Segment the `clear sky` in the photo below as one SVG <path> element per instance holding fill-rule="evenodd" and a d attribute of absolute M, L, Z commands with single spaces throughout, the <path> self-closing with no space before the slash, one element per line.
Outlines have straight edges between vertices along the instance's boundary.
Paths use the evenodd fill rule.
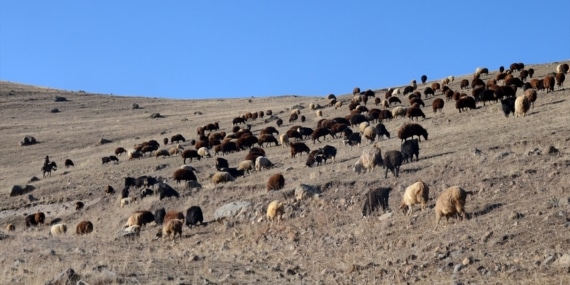
<path fill-rule="evenodd" d="M 0 80 L 70 90 L 130 96 L 177 98 L 229 98 L 257 96 L 292 95 L 324 96 L 330 93 L 339 95 L 348 93 L 357 86 L 364 90 L 404 85 L 426 73 L 429 80 L 471 73 L 480 65 L 495 71 L 501 64 L 507 68 L 513 61 L 528 64 L 570 60 L 570 0 L 539 1 L 507 1 L 503 0 L 463 1 L 380 1 L 301 0 L 153 1 L 59 1 L 0 0 Z"/>

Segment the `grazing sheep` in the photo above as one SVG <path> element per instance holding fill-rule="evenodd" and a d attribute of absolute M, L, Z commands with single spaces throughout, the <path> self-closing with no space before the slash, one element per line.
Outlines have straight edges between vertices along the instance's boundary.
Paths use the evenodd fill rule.
<path fill-rule="evenodd" d="M 25 219 L 26 221 L 26 225 L 27 227 L 32 226 L 36 226 L 40 224 L 44 224 L 45 220 L 45 214 L 42 212 L 36 212 L 38 213 L 28 215 Z"/>
<path fill-rule="evenodd" d="M 392 97 L 388 98 L 388 101 L 389 105 L 396 104 L 401 104 L 401 100 L 397 97 Z"/>
<path fill-rule="evenodd" d="M 456 101 L 456 109 L 458 109 L 461 114 L 462 110 L 471 109 L 476 109 L 476 102 L 474 98 L 470 96 L 465 96 Z"/>
<path fill-rule="evenodd" d="M 323 137 L 326 139 L 326 136 L 329 135 L 332 137 L 332 135 L 331 131 L 327 128 L 322 127 L 314 130 L 311 134 L 311 138 L 314 144 L 316 140 L 317 141 L 320 143 L 320 138 Z"/>
<path fill-rule="evenodd" d="M 217 157 L 216 159 L 216 163 L 215 165 L 217 170 L 220 171 L 225 168 L 229 168 L 229 164 L 227 160 L 223 158 Z"/>
<path fill-rule="evenodd" d="M 76 234 L 79 235 L 85 235 L 90 233 L 93 232 L 94 227 L 91 221 L 81 221 L 76 227 Z"/>
<path fill-rule="evenodd" d="M 555 77 L 556 81 L 556 85 L 560 88 L 562 88 L 563 84 L 565 80 L 565 73 L 561 72 L 557 72 Z"/>
<path fill-rule="evenodd" d="M 275 218 L 279 224 L 282 219 L 283 214 L 284 216 L 284 204 L 278 200 L 274 200 L 268 205 L 266 214 L 268 221 L 269 221 L 273 222 Z"/>
<path fill-rule="evenodd" d="M 66 168 L 68 168 L 72 166 L 74 166 L 74 164 L 72 160 L 70 159 L 66 159 L 64 163 Z"/>
<path fill-rule="evenodd" d="M 484 74 L 488 75 L 488 68 L 484 67 L 477 67 L 475 73 L 475 75 L 479 75 Z"/>
<path fill-rule="evenodd" d="M 405 117 L 407 113 L 407 108 L 402 106 L 396 106 L 392 111 L 392 116 L 393 118 L 400 117 Z"/>
<path fill-rule="evenodd" d="M 376 128 L 372 126 L 368 126 L 364 129 L 363 133 L 365 138 L 368 139 L 372 144 L 375 140 L 377 135 Z"/>
<path fill-rule="evenodd" d="M 432 104 L 432 108 L 435 114 L 436 112 L 437 114 L 437 110 L 442 110 L 444 106 L 444 100 L 440 98 L 437 98 L 433 100 Z"/>
<path fill-rule="evenodd" d="M 435 82 L 433 84 L 432 82 L 431 88 L 433 89 L 434 93 L 438 90 L 441 90 L 441 85 L 439 83 Z"/>
<path fill-rule="evenodd" d="M 15 225 L 10 223 L 11 224 L 7 224 L 6 227 L 6 231 L 9 232 L 14 232 L 15 230 Z"/>
<path fill-rule="evenodd" d="M 225 183 L 235 181 L 235 178 L 229 173 L 225 171 L 219 171 L 221 172 L 216 172 L 212 177 L 212 183 L 215 184 Z"/>
<path fill-rule="evenodd" d="M 186 159 L 189 158 L 191 163 L 194 158 L 198 160 L 198 161 L 203 157 L 195 150 L 186 150 L 182 153 L 181 157 L 183 158 L 183 162 L 184 164 L 186 163 Z"/>
<path fill-rule="evenodd" d="M 409 107 L 411 108 L 407 108 L 406 115 L 409 119 L 413 120 L 415 116 L 415 118 L 422 117 L 425 121 L 425 115 L 422 110 L 418 107 Z M 416 120 L 418 120 L 417 118 Z"/>
<path fill-rule="evenodd" d="M 78 201 L 74 204 L 75 206 L 75 210 L 78 211 L 84 208 L 84 203 L 80 201 Z"/>
<path fill-rule="evenodd" d="M 407 215 L 412 215 L 412 206 L 416 204 L 421 204 L 421 209 L 425 210 L 426 206 L 429 196 L 429 188 L 427 184 L 420 179 L 419 181 L 407 187 L 404 194 L 401 202 L 400 209 Z"/>
<path fill-rule="evenodd" d="M 381 188 L 372 189 L 365 194 L 364 201 L 362 209 L 362 216 L 370 216 L 372 213 L 377 211 L 380 206 L 385 214 L 388 209 L 389 205 L 388 201 L 390 192 L 393 190 L 389 187 L 379 187 Z"/>
<path fill-rule="evenodd" d="M 298 154 L 302 155 L 303 152 L 306 152 L 308 155 L 310 152 L 310 150 L 306 144 L 301 142 L 296 142 L 298 143 L 291 143 L 290 145 L 290 149 L 291 157 L 294 158 L 296 157 L 296 154 Z"/>
<path fill-rule="evenodd" d="M 289 146 L 289 138 L 287 134 L 282 134 L 279 136 L 279 140 L 283 148 L 287 146 Z"/>
<path fill-rule="evenodd" d="M 197 226 L 199 222 L 201 226 L 205 226 L 203 215 L 201 208 L 198 206 L 191 206 L 191 207 L 187 209 L 186 214 L 185 223 L 187 227 L 191 228 L 193 226 Z"/>
<path fill-rule="evenodd" d="M 401 146 L 401 152 L 403 155 L 403 162 L 407 162 L 409 161 L 413 162 L 413 158 L 414 154 L 416 157 L 416 161 L 419 161 L 419 142 L 416 138 L 411 140 L 406 140 Z"/>
<path fill-rule="evenodd" d="M 170 156 L 170 152 L 168 150 L 164 149 L 160 150 L 158 150 L 155 154 L 156 159 L 161 156 L 165 157 L 169 157 Z"/>
<path fill-rule="evenodd" d="M 343 139 L 343 143 L 346 145 L 350 146 L 350 149 L 352 149 L 352 146 L 356 145 L 360 145 L 361 141 L 361 137 L 359 133 L 351 133 L 351 134 L 347 136 Z"/>
<path fill-rule="evenodd" d="M 251 160 L 245 160 L 240 162 L 237 168 L 238 170 L 243 171 L 249 174 L 250 172 L 254 170 L 254 166 L 256 164 Z"/>
<path fill-rule="evenodd" d="M 129 159 L 130 160 L 135 159 L 139 159 L 143 157 L 143 153 L 139 151 L 133 150 L 135 151 L 129 151 L 127 152 Z M 104 161 L 103 164 L 105 163 Z"/>
<path fill-rule="evenodd" d="M 556 70 L 557 73 L 567 73 L 569 69 L 569 65 L 566 63 L 562 64 L 557 65 Z"/>
<path fill-rule="evenodd" d="M 176 169 L 172 176 L 175 181 L 179 184 L 181 180 L 189 181 L 192 180 L 197 181 L 197 179 L 193 171 L 185 169 Z"/>
<path fill-rule="evenodd" d="M 452 186 L 442 192 L 436 201 L 435 210 L 436 219 L 435 226 L 436 230 L 441 217 L 446 217 L 448 223 L 449 218 L 457 214 L 462 220 L 466 215 L 464 208 L 467 195 L 472 194 L 473 196 L 473 192 L 467 191 L 457 186 Z"/>
<path fill-rule="evenodd" d="M 259 156 L 258 158 L 257 156 L 255 163 L 255 167 L 256 171 L 260 171 L 264 168 L 266 169 L 270 169 L 273 165 L 273 164 L 267 157 L 263 156 Z"/>
<path fill-rule="evenodd" d="M 64 224 L 58 223 L 60 224 L 56 224 L 52 226 L 51 225 L 50 231 L 52 236 L 63 235 L 67 232 L 67 226 Z"/>
<path fill-rule="evenodd" d="M 339 109 L 343 106 L 343 102 L 342 101 L 338 101 L 334 104 L 335 110 Z"/>
<path fill-rule="evenodd" d="M 353 167 L 353 171 L 357 173 L 361 173 L 363 171 L 370 172 L 377 166 L 383 163 L 381 153 L 380 147 L 375 143 L 373 146 L 366 149 L 363 152 L 356 163 L 355 163 Z"/>
<path fill-rule="evenodd" d="M 531 104 L 531 108 L 534 108 L 534 102 L 535 102 L 537 98 L 537 94 L 536 90 L 532 89 L 527 89 L 524 93 L 524 97 L 525 95 L 528 99 L 530 104 Z"/>
<path fill-rule="evenodd" d="M 176 238 L 176 234 L 178 234 L 180 239 L 182 238 L 183 219 L 172 219 L 174 220 L 170 220 L 163 225 L 162 231 L 162 235 L 163 239 L 165 239 L 171 235 L 173 240 Z"/>
<path fill-rule="evenodd" d="M 530 103 L 529 98 L 523 95 L 522 96 L 518 96 L 515 101 L 514 112 L 514 114 L 515 118 L 519 116 L 525 117 L 527 112 L 530 108 Z"/>
<path fill-rule="evenodd" d="M 377 136 L 378 134 L 379 139 L 383 137 L 381 136 L 386 136 L 389 140 L 390 136 L 390 134 L 386 128 L 384 124 L 380 123 L 379 123 L 375 126 L 376 132 Z"/>
<path fill-rule="evenodd" d="M 117 147 L 114 152 L 116 154 L 114 155 L 120 156 L 122 154 L 127 152 L 125 148 L 121 147 Z"/>
<path fill-rule="evenodd" d="M 543 86 L 545 90 L 546 88 L 547 93 L 552 92 L 550 91 L 554 92 L 555 78 L 555 77 L 549 74 L 544 77 L 543 79 Z M 532 82 L 531 83 L 532 85 Z"/>
<path fill-rule="evenodd" d="M 106 195 L 110 195 L 115 193 L 115 191 L 113 187 L 109 185 L 108 184 L 105 188 L 105 193 Z"/>
<path fill-rule="evenodd" d="M 166 136 L 164 139 L 163 137 L 163 143 L 165 146 L 168 145 L 169 140 Z"/>
<path fill-rule="evenodd" d="M 422 127 L 421 125 L 414 123 L 405 123 L 398 131 L 398 138 L 402 139 L 402 144 L 408 138 L 412 138 L 412 140 L 414 136 L 418 136 L 419 140 L 420 142 L 421 140 L 421 136 L 423 136 L 425 140 L 428 140 L 428 134 L 427 130 Z"/>
<path fill-rule="evenodd" d="M 463 79 L 460 84 L 460 89 L 467 89 L 469 86 L 469 80 L 465 79 Z"/>
<path fill-rule="evenodd" d="M 279 190 L 283 188 L 285 184 L 285 181 L 284 176 L 280 173 L 276 173 L 278 174 L 273 174 L 268 180 L 267 185 L 266 183 L 267 192 L 271 191 L 272 190 Z"/>
<path fill-rule="evenodd" d="M 187 140 L 180 134 L 175 134 L 177 135 L 173 135 L 170 140 L 172 144 L 173 143 L 177 143 L 181 141 L 184 142 Z M 199 133 L 198 133 L 199 135 L 201 134 Z"/>
<path fill-rule="evenodd" d="M 132 203 L 132 202 L 136 200 L 136 197 L 129 197 L 125 198 L 121 198 L 120 201 L 120 205 L 122 209 L 125 205 L 128 205 Z"/>
<path fill-rule="evenodd" d="M 385 153 L 385 155 L 383 159 L 383 165 L 386 169 L 385 176 L 386 179 L 389 171 L 393 173 L 395 177 L 399 177 L 399 170 L 403 160 L 403 156 L 402 152 L 396 150 L 392 150 Z"/>
<path fill-rule="evenodd" d="M 164 207 L 161 208 L 155 211 L 154 216 L 154 220 L 157 225 L 162 225 L 164 221 L 165 215 L 166 217 L 166 212 Z"/>
<path fill-rule="evenodd" d="M 271 145 L 273 142 L 277 147 L 279 144 L 278 140 L 272 135 L 270 134 L 263 134 L 265 135 L 260 135 L 258 139 L 258 145 L 261 147 L 263 147 L 264 142 L 266 144 L 265 146 L 267 147 Z"/>
<path fill-rule="evenodd" d="M 171 220 L 179 219 L 184 220 L 184 215 L 182 212 L 178 211 L 168 211 L 165 216 L 163 220 L 163 224 L 166 223 Z"/>
<path fill-rule="evenodd" d="M 197 151 L 198 155 L 202 157 L 203 158 L 207 158 L 211 157 L 211 155 L 209 149 L 206 147 L 200 147 Z"/>

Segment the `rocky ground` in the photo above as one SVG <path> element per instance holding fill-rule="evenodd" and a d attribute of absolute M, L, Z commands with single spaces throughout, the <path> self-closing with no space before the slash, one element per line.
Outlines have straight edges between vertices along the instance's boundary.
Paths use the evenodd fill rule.
<path fill-rule="evenodd" d="M 420 160 L 402 165 L 400 178 L 389 174 L 386 180 L 382 167 L 361 175 L 352 172 L 352 166 L 368 143 L 350 149 L 339 139 L 328 138 L 322 143 L 305 142 L 312 149 L 329 144 L 339 149 L 336 160 L 321 166 L 305 167 L 306 155 L 290 159 L 289 149 L 278 146 L 265 147 L 267 157 L 276 164 L 274 168 L 250 174 L 224 185 L 213 185 L 209 178 L 215 171 L 213 157 L 193 162 L 201 187 L 190 188 L 171 180 L 166 182 L 181 193 L 180 199 L 149 197 L 122 208 L 119 204 L 119 194 L 106 196 L 103 189 L 109 184 L 120 192 L 125 176 L 153 175 L 168 178 L 183 163 L 180 157 L 157 158 L 149 157 L 130 161 L 122 155 L 119 163 L 101 164 L 101 157 L 113 155 L 116 147 L 132 148 L 135 144 L 152 139 L 159 141 L 178 133 L 186 137 L 185 149 L 194 149 L 189 140 L 197 138 L 196 127 L 218 121 L 222 131 L 231 132 L 233 118 L 247 112 L 271 110 L 286 123 L 277 130 L 284 132 L 295 124 L 315 128 L 319 118 L 308 107 L 311 102 L 321 105 L 324 119 L 347 115 L 350 95 L 336 95 L 346 103 L 341 109 L 328 108 L 326 97 L 277 96 L 264 98 L 179 100 L 92 94 L 81 91 L 64 91 L 0 81 L 1 140 L 0 186 L 5 196 L 0 202 L 0 266 L 0 284 L 42 284 L 67 278 L 92 284 L 248 284 L 256 283 L 311 284 L 570 284 L 570 90 L 557 87 L 554 93 L 539 92 L 535 107 L 523 118 L 505 117 L 496 102 L 459 114 L 452 101 L 446 101 L 442 113 L 434 114 L 431 108 L 432 98 L 425 100 L 426 119 L 418 122 L 429 131 L 429 140 L 420 142 Z M 192 205 L 200 205 L 209 224 L 203 227 L 184 228 L 182 238 L 173 241 L 155 238 L 160 227 L 151 223 L 134 239 L 121 237 L 122 226 L 133 211 L 161 208 L 184 211 Z M 434 204 L 439 193 L 454 184 L 476 193 L 467 199 L 468 220 L 444 222 L 434 231 Z M 428 209 L 422 211 L 416 208 L 411 216 L 402 215 L 399 206 L 404 189 L 420 178 L 430 186 Z M 392 188 L 388 211 L 362 218 L 364 192 L 380 186 Z M 396 130 L 409 119 L 395 119 L 384 123 L 392 136 L 378 141 L 383 153 L 401 148 Z M 238 215 L 220 222 L 214 221 L 214 213 L 221 205 L 244 200 L 251 205 Z M 285 217 L 281 223 L 267 223 L 264 212 L 268 203 L 277 199 L 285 202 Z M 286 179 L 285 190 L 266 192 L 265 185 L 269 175 L 282 172 Z M 291 193 L 300 183 L 312 186 L 320 192 L 314 197 L 296 201 Z M 24 216 L 38 211 L 46 213 L 46 225 L 25 227 Z M 41 167 L 46 154 L 60 166 L 50 177 L 42 177 Z M 557 63 L 526 65 L 535 69 L 534 77 L 541 78 L 555 69 Z M 75 235 L 75 226 L 82 220 L 93 221 L 94 232 L 85 236 Z M 266 117 L 249 122 L 255 135 L 265 126 L 276 126 L 274 119 Z M 299 104 L 307 121 L 288 123 L 290 108 Z M 69 227 L 66 236 L 50 236 L 51 222 L 63 222 Z M 247 151 L 224 155 L 234 167 L 245 158 Z M 31 185 L 30 192 L 9 196 L 14 185 Z M 38 142 L 28 146 L 19 146 L 25 135 L 33 136 Z M 459 81 L 472 75 L 456 76 L 449 88 L 459 90 Z M 76 212 L 73 206 L 76 201 L 85 202 L 85 209 Z M 75 167 L 65 168 L 63 161 L 68 158 L 74 161 Z M 13 233 L 3 229 L 9 222 L 17 227 Z M 497 71 L 493 69 L 483 80 L 494 77 Z M 383 97 L 386 90 L 378 89 L 375 95 Z M 420 92 L 427 86 L 419 83 Z"/>

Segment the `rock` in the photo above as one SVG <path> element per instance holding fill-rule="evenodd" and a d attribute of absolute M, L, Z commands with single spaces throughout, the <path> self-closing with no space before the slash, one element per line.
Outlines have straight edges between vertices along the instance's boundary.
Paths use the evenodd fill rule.
<path fill-rule="evenodd" d="M 194 114 L 195 115 L 202 115 L 203 113 L 199 111 L 195 111 Z"/>
<path fill-rule="evenodd" d="M 473 150 L 474 155 L 480 156 L 482 153 L 482 151 L 476 148 Z"/>
<path fill-rule="evenodd" d="M 559 155 L 559 150 L 553 146 L 550 146 L 548 150 L 548 154 L 551 155 Z"/>
<path fill-rule="evenodd" d="M 30 178 L 29 182 L 33 182 L 41 180 L 37 177 L 35 176 L 34 176 Z"/>
<path fill-rule="evenodd" d="M 67 101 L 66 97 L 60 96 L 54 96 L 54 101 L 57 102 L 62 102 Z"/>
<path fill-rule="evenodd" d="M 483 242 L 487 242 L 492 235 L 493 235 L 493 231 L 488 231 L 490 232 L 486 232 L 483 237 L 483 239 L 482 237 Z"/>
<path fill-rule="evenodd" d="M 3 240 L 9 237 L 10 236 L 2 232 L 0 232 L 0 240 Z"/>
<path fill-rule="evenodd" d="M 59 109 L 57 108 L 53 108 L 49 111 L 52 113 L 58 113 L 59 111 Z"/>
<path fill-rule="evenodd" d="M 20 143 L 21 146 L 25 146 L 32 145 L 37 143 L 37 140 L 32 136 L 26 135 L 22 141 Z"/>
<path fill-rule="evenodd" d="M 378 220 L 383 221 L 389 219 L 393 216 L 393 212 L 389 212 L 387 213 L 386 213 L 382 215 L 378 218 Z"/>
<path fill-rule="evenodd" d="M 202 186 L 199 182 L 192 180 L 188 180 L 190 181 L 187 181 L 185 185 L 186 187 L 186 189 L 198 188 L 202 188 Z"/>
<path fill-rule="evenodd" d="M 110 143 L 113 141 L 103 138 L 102 139 L 101 137 L 100 142 L 101 145 Z"/>
<path fill-rule="evenodd" d="M 454 273 L 458 273 L 463 267 L 463 266 L 462 264 L 459 264 L 455 265 L 454 269 Z"/>
<path fill-rule="evenodd" d="M 78 285 L 88 285 L 90 284 L 82 280 L 80 280 L 75 284 Z"/>
<path fill-rule="evenodd" d="M 462 262 L 463 265 L 466 266 L 470 264 L 471 263 L 471 259 L 470 257 L 466 257 Z"/>
<path fill-rule="evenodd" d="M 520 213 L 514 212 L 513 210 L 509 216 L 509 218 L 513 220 L 518 219 L 523 217 L 524 216 Z"/>
<path fill-rule="evenodd" d="M 549 255 L 543 262 L 544 265 L 548 265 L 554 262 L 555 260 L 554 256 L 553 255 Z"/>
<path fill-rule="evenodd" d="M 139 105 L 137 103 L 133 103 L 132 105 L 132 109 L 139 109 Z"/>
<path fill-rule="evenodd" d="M 40 200 L 36 198 L 31 194 L 29 194 L 28 197 L 29 202 L 32 202 Z"/>
<path fill-rule="evenodd" d="M 155 170 L 159 171 L 157 170 L 161 170 L 168 167 L 170 165 L 166 164 L 160 164 L 156 166 L 155 169 Z"/>
<path fill-rule="evenodd" d="M 161 118 L 164 116 L 162 116 L 158 113 L 152 113 L 150 116 L 150 118 Z"/>
<path fill-rule="evenodd" d="M 232 202 L 224 205 L 217 209 L 214 214 L 216 220 L 219 219 L 226 218 L 230 218 L 234 217 L 243 213 L 250 208 L 251 208 L 251 202 L 247 201 L 239 201 L 237 202 Z"/>
<path fill-rule="evenodd" d="M 301 184 L 295 188 L 295 196 L 296 200 L 303 200 L 303 199 L 311 197 L 320 193 L 320 192 L 315 186 L 303 184 Z"/>
<path fill-rule="evenodd" d="M 47 285 L 64 285 L 76 283 L 80 278 L 80 276 L 76 274 L 74 270 L 72 268 L 68 268 L 68 269 L 62 272 L 54 279 L 45 283 Z"/>
<path fill-rule="evenodd" d="M 11 197 L 25 194 L 35 190 L 35 187 L 31 185 L 13 185 L 9 194 Z"/>

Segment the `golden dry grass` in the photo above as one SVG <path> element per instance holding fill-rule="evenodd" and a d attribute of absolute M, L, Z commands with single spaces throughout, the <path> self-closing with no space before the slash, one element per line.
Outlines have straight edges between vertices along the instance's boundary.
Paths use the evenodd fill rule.
<path fill-rule="evenodd" d="M 101 157 L 111 155 L 117 146 L 128 148 L 143 141 L 183 134 L 187 140 L 183 145 L 187 150 L 198 126 L 218 121 L 223 131 L 231 132 L 233 118 L 247 111 L 271 110 L 286 122 L 278 131 L 285 132 L 292 124 L 287 123 L 290 106 L 297 104 L 307 107 L 300 112 L 308 118 L 303 125 L 314 129 L 319 118 L 307 108 L 312 101 L 326 107 L 326 98 L 288 96 L 242 99 L 180 100 L 116 96 L 63 91 L 0 81 L 1 137 L 0 187 L 5 190 L 0 205 L 0 225 L 14 223 L 17 229 L 0 240 L 0 284 L 43 284 L 71 266 L 88 284 L 181 284 L 211 283 L 250 284 L 254 283 L 381 284 L 448 284 L 453 281 L 470 284 L 566 284 L 570 281 L 569 268 L 559 267 L 556 260 L 570 251 L 569 221 L 570 143 L 570 90 L 557 88 L 554 93 L 539 92 L 535 107 L 523 118 L 504 117 L 497 103 L 459 114 L 452 103 L 447 101 L 442 113 L 432 114 L 431 99 L 425 100 L 427 118 L 419 123 L 429 131 L 429 140 L 420 142 L 420 161 L 404 164 L 398 179 L 390 173 L 387 180 L 381 167 L 370 174 L 358 175 L 350 170 L 363 149 L 358 147 L 349 150 L 340 139 L 328 139 L 322 144 L 306 143 L 311 149 L 329 144 L 338 148 L 336 162 L 313 168 L 304 167 L 306 155 L 291 160 L 288 148 L 270 147 L 264 149 L 276 168 L 253 173 L 226 184 L 214 186 L 209 178 L 215 171 L 213 158 L 190 163 L 200 171 L 198 178 L 203 188 L 190 190 L 169 181 L 183 196 L 178 199 L 145 198 L 121 209 L 118 196 L 104 196 L 103 189 L 108 183 L 120 192 L 125 176 L 153 175 L 167 177 L 183 163 L 181 157 L 149 158 L 131 161 L 122 156 L 119 164 L 101 165 Z M 184 211 L 192 205 L 200 205 L 207 221 L 213 220 L 214 211 L 226 203 L 239 200 L 251 201 L 254 209 L 241 217 L 190 229 L 184 227 L 182 240 L 168 241 L 156 240 L 155 235 L 161 227 L 148 225 L 137 240 L 116 239 L 116 235 L 132 211 L 161 208 Z M 442 223 L 435 232 L 433 208 L 437 194 L 453 184 L 477 193 L 467 198 L 466 209 L 472 219 L 459 222 Z M 288 199 L 284 221 L 270 224 L 265 221 L 265 207 L 271 200 L 280 199 L 300 183 L 320 186 L 322 193 L 319 198 L 296 202 Z M 427 211 L 416 209 L 411 217 L 403 215 L 398 208 L 404 189 L 419 178 L 430 185 L 430 198 Z M 363 195 L 370 187 L 393 186 L 389 202 L 392 212 L 364 218 L 361 213 Z M 67 236 L 51 237 L 48 225 L 27 229 L 24 224 L 24 214 L 45 211 L 48 223 L 57 218 L 69 226 Z M 391 139 L 379 141 L 383 151 L 399 149 L 398 129 L 407 119 L 396 119 L 384 123 L 392 135 Z M 265 184 L 270 174 L 282 172 L 286 181 L 285 190 L 266 192 Z M 7 192 L 14 184 L 32 184 L 37 188 L 31 193 L 36 200 L 30 202 L 28 195 L 9 197 Z M 40 169 L 46 154 L 60 166 L 50 177 L 43 178 Z M 75 236 L 75 225 L 83 220 L 91 220 L 96 228 L 91 235 Z M 324 119 L 345 116 L 348 111 L 346 104 L 339 110 L 329 107 L 322 109 Z M 556 68 L 556 64 L 531 65 L 539 79 Z M 224 156 L 234 168 L 247 155 L 244 151 Z M 17 143 L 26 135 L 33 135 L 40 143 L 23 147 Z M 254 134 L 275 122 L 250 121 Z M 457 76 L 450 88 L 459 89 L 460 80 L 471 76 Z M 78 200 L 85 202 L 85 209 L 77 212 L 73 205 Z M 67 169 L 62 165 L 66 158 L 73 159 L 75 167 Z M 470 262 L 454 275 L 454 268 L 466 259 Z M 54 102 L 55 95 L 67 97 L 68 102 Z M 555 154 L 547 154 L 551 145 L 560 151 Z M 150 119 L 151 113 L 160 113 L 164 118 Z M 99 145 L 100 138 L 110 139 L 112 143 Z M 131 103 L 138 103 L 142 109 L 132 110 Z M 32 176 L 40 177 L 40 181 L 28 182 Z M 158 164 L 166 164 L 166 168 L 155 170 Z M 421 92 L 430 83 L 417 86 Z M 351 95 L 338 96 L 347 102 Z M 50 113 L 51 108 L 58 108 L 60 113 Z M 493 70 L 483 81 L 495 75 Z"/>

